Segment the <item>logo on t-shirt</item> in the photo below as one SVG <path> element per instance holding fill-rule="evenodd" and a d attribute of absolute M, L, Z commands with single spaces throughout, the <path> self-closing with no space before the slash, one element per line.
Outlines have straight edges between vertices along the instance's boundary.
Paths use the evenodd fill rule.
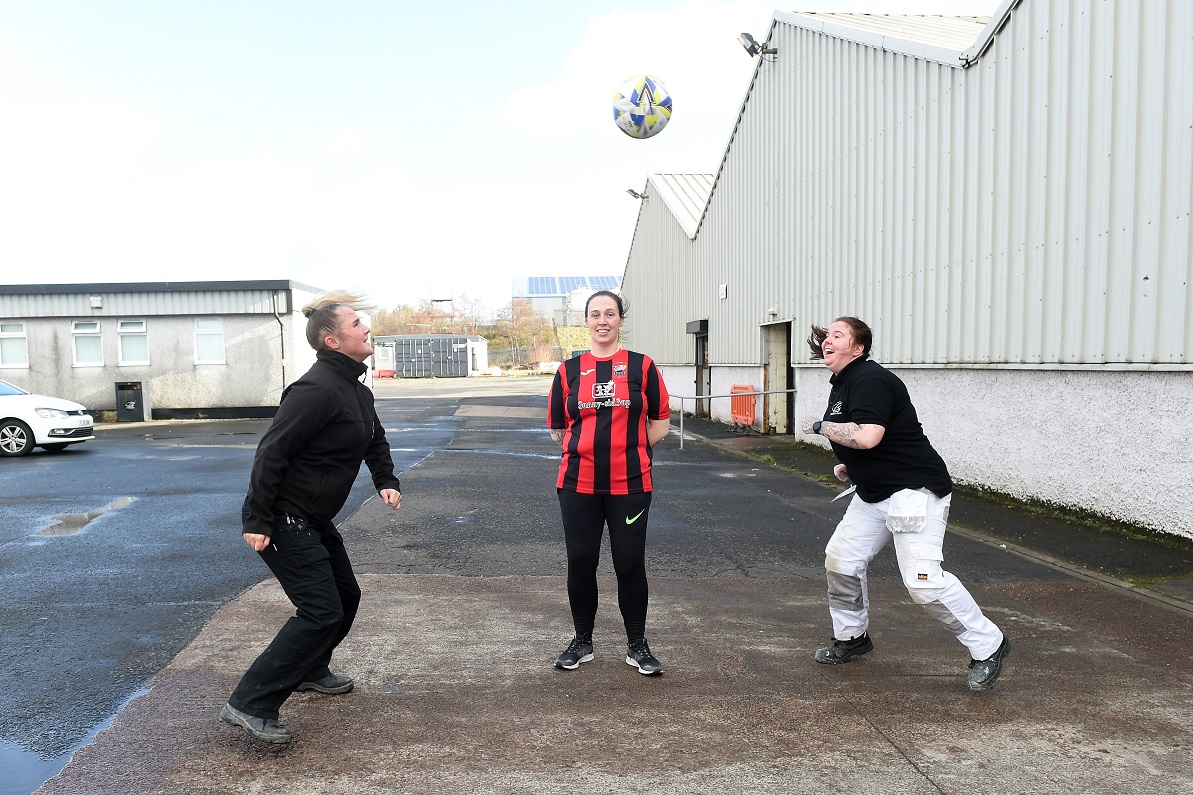
<path fill-rule="evenodd" d="M 842 412 L 842 401 L 839 401 L 833 404 L 829 412 L 830 416 L 836 415 L 840 415 Z"/>
<path fill-rule="evenodd" d="M 598 409 L 616 407 L 629 408 L 630 400 L 616 397 L 616 382 L 611 381 L 600 383 L 595 383 L 592 388 L 592 402 L 578 401 L 578 409 Z"/>
<path fill-rule="evenodd" d="M 618 378 L 626 376 L 627 372 L 627 365 L 623 363 L 615 363 L 613 366 L 613 376 Z"/>

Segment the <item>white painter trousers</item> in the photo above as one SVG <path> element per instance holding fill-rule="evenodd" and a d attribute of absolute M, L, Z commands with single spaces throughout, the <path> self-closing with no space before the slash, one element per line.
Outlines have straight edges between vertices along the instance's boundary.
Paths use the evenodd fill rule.
<path fill-rule="evenodd" d="M 901 491 L 879 503 L 868 503 L 854 495 L 846 513 L 827 545 L 826 558 L 830 613 L 836 640 L 848 640 L 868 631 L 868 608 L 867 567 L 878 552 L 893 539 L 902 579 L 913 601 L 922 605 L 969 650 L 972 659 L 987 659 L 997 650 L 1003 639 L 1002 631 L 983 614 L 971 595 L 956 577 L 942 568 L 942 548 L 952 494 L 940 499 L 926 489 Z"/>

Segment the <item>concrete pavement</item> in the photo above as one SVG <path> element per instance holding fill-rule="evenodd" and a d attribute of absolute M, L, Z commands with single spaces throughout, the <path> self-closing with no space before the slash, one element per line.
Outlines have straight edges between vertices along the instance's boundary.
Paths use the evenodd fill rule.
<path fill-rule="evenodd" d="M 296 737 L 289 746 L 264 746 L 218 720 L 217 712 L 241 673 L 292 611 L 273 579 L 266 580 L 220 610 L 195 639 L 40 793 L 322 793 L 587 791 L 794 793 L 1193 792 L 1193 677 L 1189 550 L 1074 526 L 1067 536 L 1041 515 L 959 498 L 945 560 L 1016 644 L 998 688 L 978 695 L 965 689 L 966 653 L 902 590 L 889 549 L 875 564 L 870 587 L 876 650 L 861 661 L 835 667 L 816 665 L 811 652 L 829 637 L 822 546 L 845 507 L 829 502 L 836 489 L 798 474 L 824 461 L 791 441 L 736 436 L 713 425 L 687 424 L 704 439 L 660 449 L 648 553 L 652 595 L 647 637 L 667 668 L 662 677 L 643 677 L 624 663 L 624 643 L 606 551 L 594 661 L 568 673 L 549 665 L 570 636 L 553 476 L 556 461 L 535 411 L 542 397 L 453 397 L 428 412 L 458 426 L 451 445 L 403 474 L 404 510 L 394 515 L 370 500 L 342 526 L 365 593 L 356 627 L 332 663 L 358 680 L 347 696 L 295 694 L 282 710 Z"/>

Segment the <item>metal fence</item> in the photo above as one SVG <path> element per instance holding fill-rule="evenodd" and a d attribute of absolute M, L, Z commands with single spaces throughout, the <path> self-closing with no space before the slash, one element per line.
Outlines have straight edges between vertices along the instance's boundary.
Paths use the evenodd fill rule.
<path fill-rule="evenodd" d="M 541 362 L 559 362 L 565 358 L 565 352 L 563 348 L 556 346 L 524 346 L 526 347 L 488 348 L 488 362 L 490 366 L 497 366 L 507 369 L 537 370 Z"/>
<path fill-rule="evenodd" d="M 727 394 L 711 395 L 687 396 L 671 394 L 670 397 L 680 401 L 680 443 L 679 448 L 683 449 L 685 436 L 684 431 L 684 401 L 693 400 L 693 409 L 697 408 L 701 402 L 717 399 L 739 400 L 744 397 L 774 394 L 793 394 L 798 390 L 792 389 L 785 390 L 756 391 L 748 392 L 735 392 Z M 708 412 L 711 413 L 711 407 Z"/>

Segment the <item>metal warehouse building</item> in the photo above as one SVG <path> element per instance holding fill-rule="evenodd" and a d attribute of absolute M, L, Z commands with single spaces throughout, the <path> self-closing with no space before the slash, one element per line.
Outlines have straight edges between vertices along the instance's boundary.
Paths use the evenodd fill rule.
<path fill-rule="evenodd" d="M 840 315 L 858 315 L 875 329 L 874 357 L 907 382 L 926 431 L 959 482 L 1095 512 L 1193 538 L 1193 362 L 1190 211 L 1193 192 L 1193 5 L 1187 0 L 1006 0 L 991 19 L 774 12 L 765 46 L 717 175 L 650 175 L 623 279 L 623 291 L 639 308 L 626 341 L 659 361 L 673 395 L 728 394 L 732 384 L 795 392 L 765 397 L 755 426 L 763 432 L 792 433 L 802 416 L 823 414 L 828 394 L 828 370 L 810 358 L 805 342 L 811 323 L 825 326 Z M 712 415 L 730 420 L 730 400 L 713 400 Z M 668 295 L 647 310 L 649 296 Z"/>
<path fill-rule="evenodd" d="M 306 320 L 299 309 L 322 290 L 287 280 L 269 281 L 117 283 L 0 286 L 0 377 L 26 390 L 76 400 L 92 411 L 117 411 L 119 419 L 273 416 L 284 388 L 305 373 L 316 359 L 305 337 Z"/>

